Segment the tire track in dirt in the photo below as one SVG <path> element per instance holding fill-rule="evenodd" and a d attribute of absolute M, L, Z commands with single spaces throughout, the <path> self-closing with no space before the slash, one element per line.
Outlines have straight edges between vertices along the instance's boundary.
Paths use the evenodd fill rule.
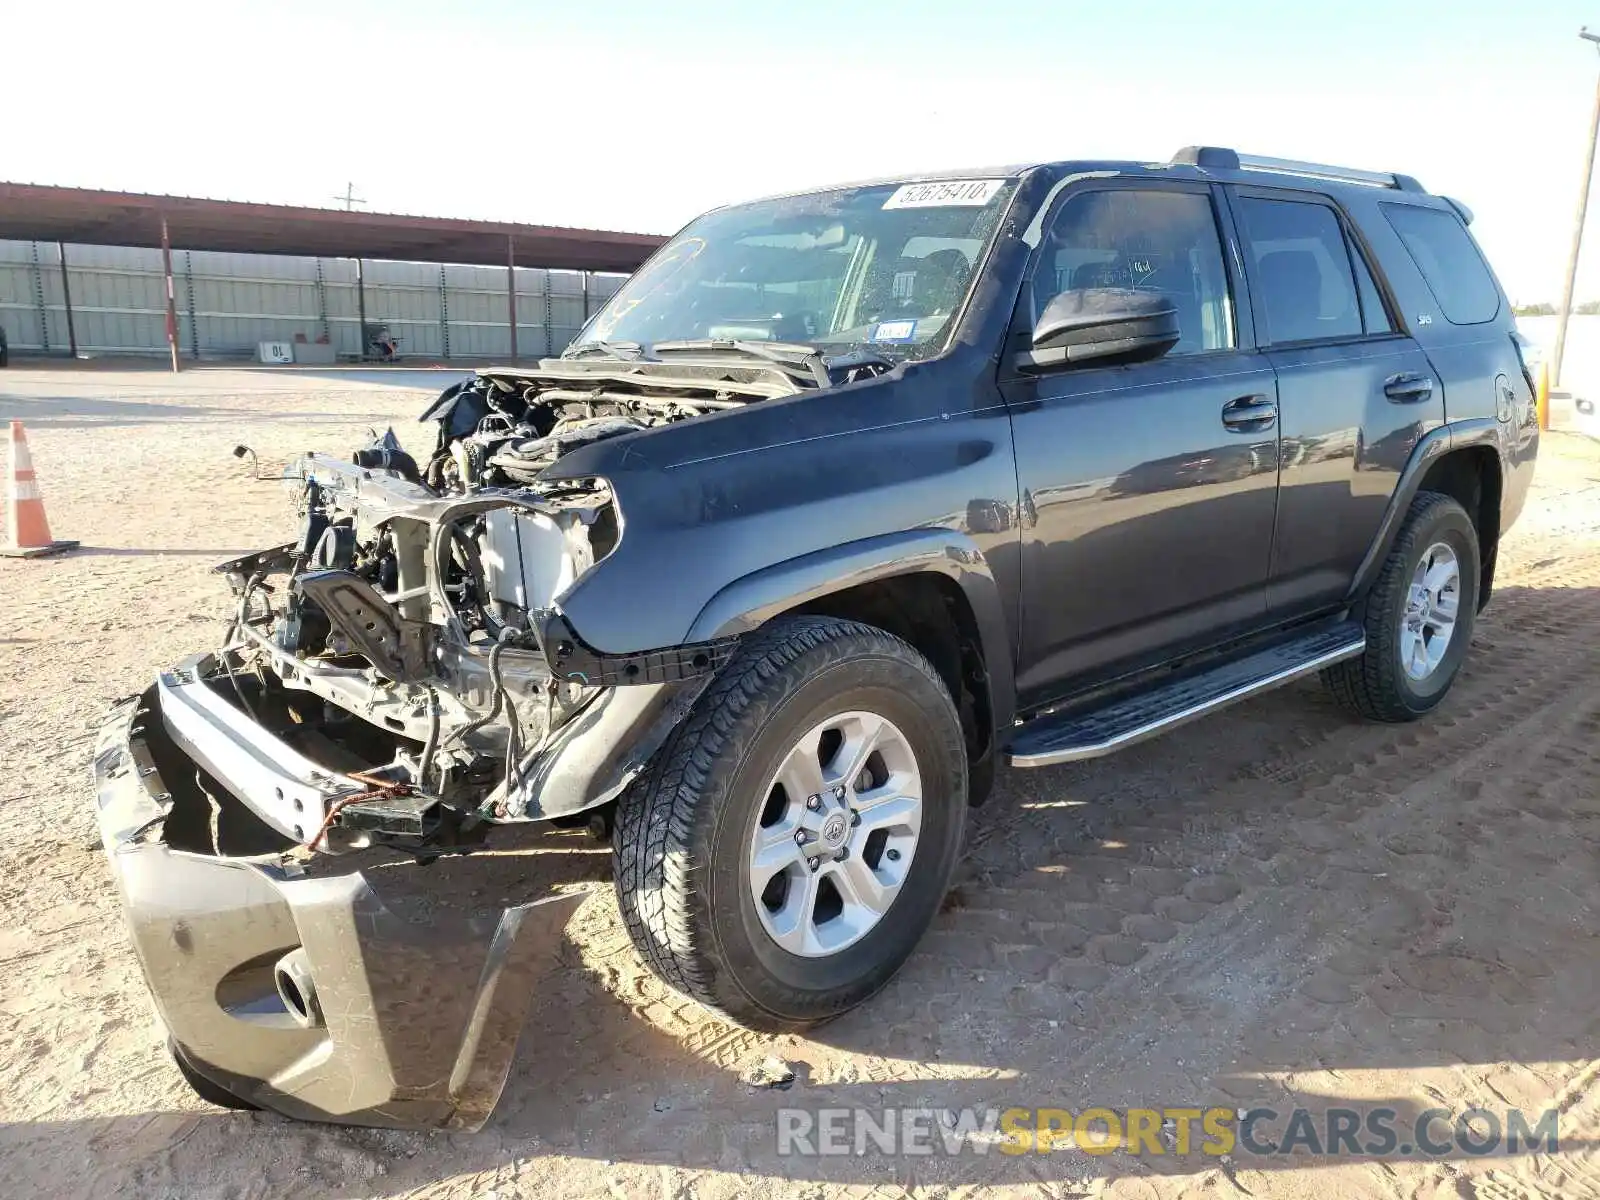
<path fill-rule="evenodd" d="M 1548 647 L 1555 670 L 1517 679 L 1506 668 L 1531 656 L 1512 646 L 1430 724 L 1383 730 L 1354 761 L 1326 763 L 1296 781 L 1306 789 L 1289 802 L 1265 779 L 1233 796 L 1227 811 L 1274 803 L 1293 822 L 1277 840 L 1248 824 L 1230 851 L 1208 864 L 1170 859 L 1160 866 L 1067 848 L 1074 871 L 1048 870 L 1060 847 L 1049 814 L 1030 813 L 1006 822 L 1015 837 L 990 838 L 975 857 L 977 867 L 1000 866 L 1006 882 L 983 888 L 932 935 L 934 944 L 914 967 L 916 987 L 938 975 L 941 956 L 956 971 L 984 967 L 1008 979 L 1011 1012 L 1035 1024 L 1052 1016 L 1093 1037 L 1084 1057 L 1050 1062 L 1051 1075 L 1094 1079 L 1140 1079 L 1139 1048 L 1151 1024 L 1219 1016 L 1205 1030 L 1214 1047 L 1189 1050 L 1188 1077 L 1246 1101 L 1276 1095 L 1302 1102 L 1296 1068 L 1322 1069 L 1317 1043 L 1359 1061 L 1381 1061 L 1385 1046 L 1363 1047 L 1360 1031 L 1401 1012 L 1395 997 L 1421 997 L 1417 1016 L 1447 1009 L 1451 1020 L 1470 1024 L 1483 1003 L 1472 992 L 1483 981 L 1450 969 L 1472 958 L 1426 941 L 1439 917 L 1425 895 L 1386 881 L 1400 859 L 1425 853 L 1446 859 L 1463 851 L 1442 826 L 1418 823 L 1410 809 L 1460 790 L 1471 799 L 1484 793 L 1482 777 L 1496 777 L 1500 795 L 1570 784 L 1571 778 L 1549 779 L 1541 750 L 1593 776 L 1594 757 L 1580 749 L 1600 721 L 1591 704 L 1547 725 L 1544 709 L 1596 666 L 1596 651 L 1581 639 Z M 1232 1005 L 1234 1011 L 1218 1015 L 1206 996 L 1216 990 L 1218 962 L 1247 977 L 1260 960 L 1259 945 L 1281 911 L 1316 912 L 1319 893 L 1344 905 L 1336 921 L 1314 922 L 1298 948 L 1322 954 L 1283 973 L 1287 985 Z M 1553 973 L 1553 965 L 1504 950 L 1487 965 L 1491 990 L 1516 971 L 1536 979 Z M 1135 848 L 1172 839 L 1168 825 L 1127 822 L 1110 831 Z M 1481 1042 L 1505 1032 L 1526 989 L 1510 987 Z M 1269 1011 L 1272 1028 L 1295 1031 L 1276 1045 L 1242 1034 Z M 1448 1089 L 1486 1106 L 1503 1094 L 1485 1074 L 1478 1089 Z M 1017 1061 L 1029 1061 L 1026 1023 L 1008 1025 Z M 1014 1083 L 963 1098 L 1016 1099 Z M 1385 975 L 1390 990 L 1373 996 L 1384 963 L 1397 955 L 1401 966 Z M 1338 925 L 1362 929 L 1363 939 L 1341 942 Z M 1249 1042 L 1254 1048 L 1228 1065 L 1222 1055 Z M 1511 775 L 1496 772 L 1506 757 L 1521 767 Z M 1428 1060 L 1448 1058 L 1445 1046 L 1429 1046 Z M 1493 800 L 1483 816 L 1500 816 L 1505 804 Z M 1581 604 L 1600 618 L 1593 597 Z M 961 1004 L 982 1005 L 968 990 Z M 1013 841 L 1032 847 L 1019 858 Z"/>
<path fill-rule="evenodd" d="M 1581 1141 L 1575 1149 L 1564 1149 L 1559 1155 L 1539 1154 L 1510 1167 L 1494 1167 L 1479 1176 L 1469 1176 L 1457 1181 L 1457 1194 L 1477 1200 L 1526 1200 L 1554 1196 L 1569 1200 L 1600 1200 L 1600 1143 L 1592 1139 Z M 1549 1106 L 1558 1112 L 1562 1130 L 1600 1129 L 1600 1061 L 1594 1061 L 1572 1076 L 1552 1098 Z M 1435 1169 L 1433 1176 L 1443 1182 L 1454 1173 Z"/>
<path fill-rule="evenodd" d="M 1033 1013 L 1088 1011 L 1080 1026 L 1098 1043 L 1084 1058 L 1050 1064 L 1054 1073 L 1091 1079 L 1140 1074 L 1133 1046 L 1164 1006 L 1181 1018 L 1207 1011 L 1196 984 L 1214 983 L 1218 961 L 1251 974 L 1253 942 L 1276 908 L 1310 912 L 1316 891 L 1340 898 L 1337 919 L 1316 924 L 1301 948 L 1325 947 L 1320 958 L 1295 964 L 1293 986 L 1259 998 L 1277 1028 L 1294 1031 L 1277 1045 L 1253 1037 L 1231 1080 L 1199 1052 L 1188 1068 L 1242 1101 L 1278 1095 L 1298 1103 L 1327 1092 L 1327 1061 L 1383 1062 L 1394 1049 L 1388 1039 L 1363 1036 L 1390 1023 L 1444 1017 L 1466 1044 L 1501 1045 L 1528 1011 L 1536 988 L 1564 966 L 1487 937 L 1488 950 L 1462 944 L 1448 912 L 1423 893 L 1385 882 L 1406 859 L 1430 856 L 1455 869 L 1470 857 L 1475 876 L 1460 880 L 1453 898 L 1504 891 L 1498 849 L 1487 830 L 1511 814 L 1584 827 L 1592 864 L 1600 759 L 1592 751 L 1600 725 L 1596 699 L 1588 696 L 1551 720 L 1548 703 L 1594 670 L 1598 654 L 1581 633 L 1546 644 L 1542 655 L 1506 654 L 1553 670 L 1497 687 L 1507 663 L 1485 664 L 1479 682 L 1431 724 L 1389 730 L 1352 763 L 1323 767 L 1296 781 L 1311 787 L 1281 808 L 1295 819 L 1278 839 L 1258 835 L 1237 852 L 1256 861 L 1231 870 L 1236 858 L 1174 892 L 1173 869 L 1124 865 L 1078 880 L 1078 892 L 1048 878 L 1036 888 L 1003 887 L 955 916 L 981 926 L 973 945 L 989 942 L 1013 980 L 1054 989 L 1031 1004 Z M 1079 941 L 1088 970 L 1050 966 L 1034 949 L 1060 950 L 1049 919 L 1058 904 L 1092 930 L 1104 909 L 1124 913 L 1119 931 L 1145 943 L 1125 970 L 1104 949 L 1121 946 L 1109 924 Z M 1441 1079 L 1446 1091 L 1423 1084 L 1419 1094 L 1460 1106 L 1506 1106 L 1511 1095 L 1528 1108 L 1544 1107 L 1525 1082 L 1518 1089 L 1491 1070 Z M 1181 903 L 1211 902 L 1210 909 L 1175 938 L 1140 939 L 1138 909 L 1182 897 Z M 1245 1012 L 1207 1027 L 1212 1042 L 1241 1045 Z M 1575 605 L 1576 628 L 1600 626 L 1600 601 L 1592 593 Z M 1592 1170 L 1592 1155 L 1553 1170 L 1570 1186 Z M 1427 1062 L 1452 1060 L 1444 1039 L 1422 1047 Z M 1050 822 L 1035 815 L 1011 824 L 1047 836 Z M 1243 803 L 1273 800 L 1272 788 L 1260 785 L 1238 798 Z M 1135 845 L 1149 831 L 1124 823 L 1119 835 Z M 1565 1084 L 1593 1075 L 1594 1065 L 1580 1062 Z M 1196 898 L 1192 884 L 1204 880 L 1219 890 Z M 1307 860 L 1321 862 L 1321 874 L 1306 876 Z M 1036 847 L 1033 869 L 1051 853 Z M 1007 942 L 992 941 L 1000 930 L 1014 931 Z M 1393 1172 L 1381 1164 L 1370 1169 L 1385 1179 Z M 1340 937 L 1344 927 L 1362 931 L 1362 937 Z M 1104 898 L 1120 886 L 1122 904 Z M 1581 1001 L 1557 1007 L 1584 1012 Z"/>
<path fill-rule="evenodd" d="M 950 941 L 972 943 L 953 955 L 960 964 L 1026 965 L 1029 949 L 1043 948 L 1070 956 L 1083 955 L 1113 968 L 1130 965 L 1152 947 L 1174 942 L 1179 926 L 1193 924 L 1214 907 L 1236 901 L 1245 887 L 1226 867 L 1229 861 L 1189 853 L 1162 865 L 1132 863 L 1089 850 L 1092 830 L 1072 837 L 1049 810 L 1021 810 L 995 823 L 968 853 L 968 871 L 991 882 L 960 889 L 963 906 L 942 926 Z M 1514 651 L 1481 666 L 1466 693 L 1417 726 L 1368 728 L 1368 748 L 1356 759 L 1305 766 L 1306 758 L 1272 769 L 1257 783 L 1246 783 L 1220 804 L 1229 813 L 1245 813 L 1235 832 L 1243 841 L 1235 850 L 1265 867 L 1278 850 L 1269 843 L 1246 844 L 1266 816 L 1289 815 L 1324 841 L 1323 824 L 1344 825 L 1409 782 L 1431 771 L 1433 759 L 1481 746 L 1485 735 L 1514 728 L 1541 712 L 1547 697 L 1558 695 L 1593 670 L 1592 652 L 1568 656 L 1558 673 L 1498 686 L 1511 662 L 1520 656 Z M 1162 840 L 1165 827 L 1110 819 L 1118 841 L 1139 846 Z M 1300 795 L 1275 809 L 1285 774 Z M 1322 855 L 1335 848 L 1321 843 L 1302 848 Z M 1418 747 L 1427 747 L 1433 757 L 1419 760 Z M 1344 744 L 1329 736 L 1332 750 Z"/>
<path fill-rule="evenodd" d="M 938 978 L 946 993 L 932 1001 L 934 1015 L 963 1006 L 953 989 L 985 975 L 1008 980 L 1007 1007 L 1024 1020 L 1056 1018 L 1089 1029 L 1099 1018 L 1089 998 L 1138 964 L 1142 978 L 1160 971 L 1164 957 L 1182 957 L 1196 926 L 1217 912 L 1227 921 L 1279 884 L 1284 848 L 1262 832 L 1267 823 L 1288 819 L 1304 831 L 1293 849 L 1325 859 L 1324 884 L 1362 865 L 1348 860 L 1328 831 L 1344 829 L 1432 771 L 1435 760 L 1502 743 L 1594 669 L 1594 655 L 1582 644 L 1551 673 L 1543 669 L 1550 639 L 1582 631 L 1595 616 L 1595 604 L 1576 588 L 1543 590 L 1535 608 L 1542 618 L 1518 625 L 1519 603 L 1485 621 L 1468 671 L 1442 710 L 1414 726 L 1365 726 L 1338 718 L 1312 743 L 1248 765 L 1228 795 L 1187 798 L 1147 812 L 1097 814 L 1064 822 L 1061 809 L 1015 809 L 982 825 L 970 843 L 959 887 L 912 963 L 916 979 Z M 620 924 L 608 910 L 603 934 L 585 950 L 615 995 L 696 1059 L 733 1071 L 789 1042 L 725 1024 L 655 980 L 633 957 Z M 855 1054 L 845 1079 L 895 1083 L 922 1054 Z M 1197 809 L 1229 824 L 1189 845 L 1182 834 Z M 898 1023 L 894 987 L 872 1006 L 886 1022 Z M 1217 956 L 1237 952 L 1249 935 L 1218 941 L 1214 933 L 1207 941 Z M 1600 569 L 1572 573 L 1539 571 L 1532 577 L 1600 578 Z M 1099 846 L 1108 840 L 1134 849 L 1133 856 Z M 1410 849 L 1402 833 L 1389 850 L 1402 854 Z M 1340 994 L 1320 978 L 1311 987 Z M 1413 919 L 1421 916 L 1414 904 L 1402 909 Z M 916 1071 L 938 1070 L 925 1060 Z"/>

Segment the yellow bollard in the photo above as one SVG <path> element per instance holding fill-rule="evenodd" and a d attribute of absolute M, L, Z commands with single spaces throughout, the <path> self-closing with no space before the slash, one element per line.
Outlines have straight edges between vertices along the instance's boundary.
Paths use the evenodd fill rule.
<path fill-rule="evenodd" d="M 1541 363 L 1539 367 L 1535 397 L 1536 411 L 1538 427 L 1541 431 L 1547 431 L 1549 427 L 1549 413 L 1550 385 L 1549 368 L 1547 363 Z"/>

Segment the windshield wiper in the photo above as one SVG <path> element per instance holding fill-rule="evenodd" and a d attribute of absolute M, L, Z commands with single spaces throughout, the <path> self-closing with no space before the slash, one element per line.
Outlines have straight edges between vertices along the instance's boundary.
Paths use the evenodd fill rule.
<path fill-rule="evenodd" d="M 869 368 L 875 371 L 891 371 L 898 365 L 895 360 L 879 352 L 863 347 L 859 347 L 839 355 L 825 357 L 824 361 L 830 372 L 841 371 L 845 373 L 847 383 L 851 372 Z"/>
<path fill-rule="evenodd" d="M 658 355 L 664 352 L 729 351 L 769 362 L 777 366 L 793 378 L 823 388 L 832 386 L 833 380 L 825 357 L 813 346 L 797 343 L 718 339 L 682 339 L 655 343 L 650 348 Z"/>
<path fill-rule="evenodd" d="M 622 361 L 648 361 L 650 357 L 640 343 L 628 341 L 602 341 L 584 343 L 568 349 L 561 354 L 561 359 L 577 359 L 592 353 L 598 353 Z"/>

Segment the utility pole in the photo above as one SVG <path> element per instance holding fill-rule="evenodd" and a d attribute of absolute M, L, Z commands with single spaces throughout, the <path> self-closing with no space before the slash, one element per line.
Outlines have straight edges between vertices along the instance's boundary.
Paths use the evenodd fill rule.
<path fill-rule="evenodd" d="M 1572 306 L 1583 231 L 1588 205 L 1597 141 L 1600 137 L 1600 82 L 1597 82 L 1595 105 L 1592 113 L 1579 197 L 1567 267 L 1562 303 L 1559 312 L 1557 332 L 1551 367 L 1552 386 L 1560 387 L 1563 356 Z M 1600 51 L 1600 34 L 1591 33 L 1586 26 L 1580 29 L 1579 37 L 1594 44 Z"/>
<path fill-rule="evenodd" d="M 366 361 L 368 354 L 363 261 L 355 258 L 358 313 L 358 361 Z M 352 211 L 356 204 L 366 204 L 367 200 L 354 196 L 354 182 L 347 182 L 346 192 L 341 195 L 336 195 L 331 198 L 343 202 L 347 212 Z"/>
<path fill-rule="evenodd" d="M 160 228 L 160 244 L 163 268 L 166 308 L 166 330 L 169 346 L 171 371 L 176 373 L 180 370 L 177 323 L 169 230 L 165 212 L 159 214 Z"/>

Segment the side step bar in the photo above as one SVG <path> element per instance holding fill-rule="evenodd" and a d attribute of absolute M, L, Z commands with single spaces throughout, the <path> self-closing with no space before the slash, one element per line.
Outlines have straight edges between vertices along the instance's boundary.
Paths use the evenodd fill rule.
<path fill-rule="evenodd" d="M 1015 767 L 1038 767 L 1102 757 L 1253 696 L 1285 684 L 1362 653 L 1366 644 L 1361 625 L 1347 621 L 1175 680 L 1091 710 L 1040 716 L 1020 727 L 1009 750 L 1009 762 Z"/>

